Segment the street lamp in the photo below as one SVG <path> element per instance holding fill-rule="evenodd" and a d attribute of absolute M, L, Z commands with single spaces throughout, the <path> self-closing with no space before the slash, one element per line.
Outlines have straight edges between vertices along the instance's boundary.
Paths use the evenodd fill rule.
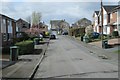
<path fill-rule="evenodd" d="M 101 1 L 101 30 L 102 34 L 101 32 L 102 35 L 101 35 L 102 47 L 103 49 L 103 11 L 102 6 L 103 8 L 102 0 Z"/>

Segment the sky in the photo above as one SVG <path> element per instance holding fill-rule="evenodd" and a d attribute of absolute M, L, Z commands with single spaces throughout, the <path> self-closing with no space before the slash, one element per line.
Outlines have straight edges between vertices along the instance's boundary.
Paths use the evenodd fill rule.
<path fill-rule="evenodd" d="M 85 17 L 86 18 L 92 21 L 92 16 L 94 11 L 99 10 L 100 10 L 100 2 L 91 1 L 90 3 L 90 0 L 83 2 L 85 1 L 68 0 L 70 1 L 66 0 L 68 1 L 64 0 L 64 1 L 61 0 L 59 3 L 59 0 L 55 1 L 56 0 L 52 0 L 50 3 L 50 0 L 49 1 L 45 0 L 44 1 L 42 0 L 41 1 L 35 0 L 2 0 L 2 2 L 0 4 L 2 5 L 0 10 L 0 14 L 1 13 L 5 15 L 15 19 L 16 20 L 20 18 L 24 19 L 25 21 L 28 16 L 32 16 L 31 15 L 33 11 L 40 12 L 42 15 L 42 20 L 40 21 L 44 21 L 47 24 L 49 24 L 50 20 L 58 20 L 65 19 L 69 24 L 73 24 L 74 23 L 78 20 Z M 116 1 L 116 3 L 115 0 L 114 1 L 114 2 L 104 2 L 103 4 L 106 5 L 112 5 L 116 4 L 116 6 L 118 1 Z M 108 0 L 106 0 L 108 1 L 110 1 Z M 111 0 L 110 0 L 111 1 L 113 0 Z"/>

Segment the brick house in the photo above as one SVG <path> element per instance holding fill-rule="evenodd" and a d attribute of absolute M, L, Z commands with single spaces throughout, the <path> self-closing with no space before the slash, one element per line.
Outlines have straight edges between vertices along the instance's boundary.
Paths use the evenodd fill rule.
<path fill-rule="evenodd" d="M 113 24 L 117 22 L 117 13 L 112 11 L 115 9 L 114 8 L 118 7 L 115 5 L 111 6 L 110 4 L 110 6 L 106 5 L 108 6 L 103 6 L 103 34 L 111 34 L 116 28 L 116 24 Z M 112 27 L 111 25 L 112 23 Z"/>
<path fill-rule="evenodd" d="M 110 17 L 110 19 L 108 23 L 108 24 L 110 27 L 110 32 L 112 33 L 114 31 L 118 31 L 120 36 L 120 20 L 119 22 L 120 18 L 120 13 L 119 15 L 120 10 L 120 6 L 116 6 L 118 7 L 115 7 L 112 11 L 108 13 Z"/>
<path fill-rule="evenodd" d="M 93 14 L 93 31 L 96 32 L 101 33 L 101 27 L 99 25 L 99 11 L 95 11 Z"/>
<path fill-rule="evenodd" d="M 69 23 L 64 20 L 51 20 L 50 22 L 51 26 L 51 30 L 53 30 L 57 32 L 59 34 L 60 34 L 64 31 L 70 32 L 69 31 L 69 27 L 70 27 Z"/>
<path fill-rule="evenodd" d="M 16 36 L 16 20 L 13 19 L 9 17 L 2 14 L 0 14 L 0 25 L 1 23 L 0 28 L 1 32 L 0 30 L 0 34 L 2 37 L 2 47 L 9 46 L 10 46 L 13 41 L 13 38 L 17 37 Z"/>
<path fill-rule="evenodd" d="M 113 10 L 118 6 L 116 5 L 103 5 L 102 10 L 103 8 L 103 34 L 104 34 L 108 35 L 112 33 L 112 30 L 113 32 L 116 28 L 116 25 L 114 24 L 114 26 L 111 26 L 112 23 L 114 23 L 118 22 L 117 21 L 117 16 L 116 12 L 113 12 Z M 94 12 L 93 17 L 93 27 L 95 32 L 101 33 L 102 32 L 101 29 L 102 31 L 101 24 L 101 8 L 99 12 L 98 14 L 98 16 L 96 12 Z"/>
<path fill-rule="evenodd" d="M 110 26 L 110 33 L 112 33 L 112 32 L 117 30 L 117 11 L 112 11 L 108 13 L 109 18 L 108 22 L 108 26 Z"/>
<path fill-rule="evenodd" d="M 44 25 L 44 22 L 40 22 L 39 25 L 32 25 L 32 27 L 31 27 L 25 31 L 28 35 L 39 36 L 40 33 L 48 32 L 48 27 L 45 23 Z"/>
<path fill-rule="evenodd" d="M 59 28 L 59 25 L 58 24 L 62 21 L 60 20 L 52 20 L 50 21 L 51 27 L 51 29 L 55 29 Z"/>
<path fill-rule="evenodd" d="M 17 32 L 24 32 L 28 29 L 30 28 L 30 23 L 29 23 L 26 21 L 20 18 L 20 20 L 19 18 L 16 22 Z"/>
<path fill-rule="evenodd" d="M 48 31 L 48 27 L 44 22 L 40 22 L 38 28 L 43 32 L 47 32 Z"/>
<path fill-rule="evenodd" d="M 120 37 L 120 5 L 118 7 L 117 6 L 115 10 L 117 10 L 117 27 L 119 35 Z M 120 4 L 120 2 L 118 3 Z"/>

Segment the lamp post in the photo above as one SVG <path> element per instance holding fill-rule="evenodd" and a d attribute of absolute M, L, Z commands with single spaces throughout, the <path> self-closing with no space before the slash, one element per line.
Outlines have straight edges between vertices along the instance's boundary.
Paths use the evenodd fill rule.
<path fill-rule="evenodd" d="M 101 1 L 101 35 L 102 47 L 103 49 L 103 11 L 102 6 L 103 8 L 102 0 Z"/>

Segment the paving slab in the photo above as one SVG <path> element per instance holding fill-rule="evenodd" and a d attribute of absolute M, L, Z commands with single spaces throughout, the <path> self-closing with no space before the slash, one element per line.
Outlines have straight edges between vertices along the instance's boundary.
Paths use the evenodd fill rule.
<path fill-rule="evenodd" d="M 30 55 L 25 55 L 19 56 L 19 59 L 15 64 L 8 67 L 4 69 L 0 70 L 0 73 L 2 73 L 2 78 L 5 79 L 14 79 L 12 80 L 17 79 L 26 79 L 24 80 L 30 79 L 33 75 L 36 69 L 42 60 L 43 56 L 44 53 L 47 46 L 46 47 L 47 44 L 41 46 L 44 47 L 44 50 L 42 50 L 42 53 L 35 55 L 37 54 L 32 55 L 34 54 Z M 41 50 L 41 47 L 40 48 Z"/>

